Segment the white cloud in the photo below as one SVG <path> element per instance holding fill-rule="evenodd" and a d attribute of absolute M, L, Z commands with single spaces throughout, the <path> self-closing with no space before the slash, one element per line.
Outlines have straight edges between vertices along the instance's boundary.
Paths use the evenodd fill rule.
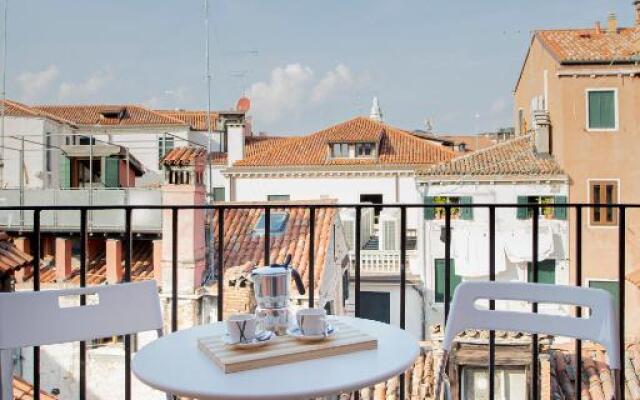
<path fill-rule="evenodd" d="M 60 99 L 65 100 L 81 100 L 89 98 L 98 92 L 114 79 L 114 74 L 111 68 L 106 67 L 92 73 L 88 78 L 80 82 L 65 82 L 61 83 L 58 92 Z"/>
<path fill-rule="evenodd" d="M 316 84 L 311 93 L 311 100 L 316 103 L 321 103 L 337 92 L 340 91 L 351 88 L 355 82 L 350 69 L 343 64 L 338 64 L 335 69 L 328 71 L 326 75 Z"/>
<path fill-rule="evenodd" d="M 269 82 L 259 82 L 252 84 L 247 93 L 248 97 L 252 100 L 255 115 L 266 122 L 273 122 L 278 120 L 282 116 L 299 108 L 307 98 L 314 72 L 308 67 L 297 64 L 290 64 L 284 67 L 277 67 L 271 72 L 271 76 Z"/>
<path fill-rule="evenodd" d="M 153 96 L 145 101 L 144 105 L 150 108 L 160 109 L 161 108 L 174 108 L 178 107 L 182 104 L 188 103 L 192 100 L 188 90 L 185 86 L 182 86 L 171 89 L 164 90 L 161 94 Z"/>
<path fill-rule="evenodd" d="M 253 115 L 262 122 L 267 124 L 275 122 L 285 116 L 300 112 L 311 107 L 318 107 L 360 86 L 369 79 L 367 73 L 355 76 L 349 67 L 343 64 L 339 64 L 334 68 L 326 72 L 319 80 L 315 78 L 315 72 L 309 67 L 296 63 L 273 69 L 269 82 L 259 82 L 252 84 L 247 93 L 252 102 Z"/>
<path fill-rule="evenodd" d="M 52 64 L 42 71 L 32 72 L 24 72 L 18 75 L 16 79 L 21 90 L 21 99 L 28 102 L 38 100 L 47 92 L 54 80 L 58 77 L 59 73 L 58 67 Z"/>

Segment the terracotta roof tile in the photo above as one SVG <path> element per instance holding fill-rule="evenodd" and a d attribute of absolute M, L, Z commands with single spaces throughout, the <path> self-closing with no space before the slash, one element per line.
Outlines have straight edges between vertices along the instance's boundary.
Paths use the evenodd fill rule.
<path fill-rule="evenodd" d="M 540 157 L 535 154 L 532 134 L 528 134 L 467 154 L 456 157 L 450 161 L 432 166 L 417 172 L 418 176 L 455 176 L 462 175 L 477 176 L 530 175 L 541 176 L 560 175 L 564 173 L 554 157 Z"/>
<path fill-rule="evenodd" d="M 13 381 L 13 396 L 14 400 L 34 400 L 34 390 L 33 385 L 27 382 L 20 377 L 14 376 Z M 40 400 L 56 400 L 57 398 L 41 390 L 40 395 Z"/>
<path fill-rule="evenodd" d="M 12 273 L 21 268 L 30 264 L 33 260 L 32 256 L 19 250 L 11 241 L 5 232 L 0 232 L 0 275 L 7 274 L 11 275 Z"/>
<path fill-rule="evenodd" d="M 182 121 L 190 125 L 191 129 L 195 131 L 208 131 L 208 124 L 207 113 L 206 111 L 188 110 L 155 110 L 156 112 Z M 218 112 L 210 112 L 211 125 L 211 129 L 215 130 L 218 116 Z"/>
<path fill-rule="evenodd" d="M 610 34 L 605 31 L 598 33 L 594 29 L 578 29 L 546 30 L 536 31 L 535 36 L 555 57 L 560 63 L 587 63 L 594 62 L 598 63 L 619 62 L 633 62 L 640 49 L 637 44 L 640 39 L 640 28 L 620 28 L 615 34 Z"/>
<path fill-rule="evenodd" d="M 166 166 L 175 166 L 200 165 L 205 163 L 206 155 L 206 149 L 198 147 L 186 146 L 172 149 L 162 160 L 162 164 Z"/>
<path fill-rule="evenodd" d="M 75 125 L 74 122 L 61 117 L 33 107 L 17 102 L 9 100 L 4 101 L 0 100 L 0 107 L 4 104 L 4 112 L 6 116 L 23 117 L 41 117 L 48 118 L 55 121 L 62 123 L 71 125 Z"/>
<path fill-rule="evenodd" d="M 76 125 L 123 126 L 185 125 L 189 125 L 180 119 L 165 115 L 138 105 L 41 105 L 32 107 L 33 108 L 66 120 L 73 121 Z"/>
<path fill-rule="evenodd" d="M 245 264 L 249 262 L 255 265 L 264 265 L 264 235 L 255 233 L 256 222 L 264 215 L 264 211 L 260 209 L 228 209 L 224 215 L 224 255 L 225 269 Z M 271 263 L 283 263 L 287 254 L 292 254 L 291 265 L 297 269 L 307 288 L 309 280 L 309 210 L 304 208 L 286 208 L 287 204 L 296 204 L 296 202 L 283 202 L 283 209 L 272 209 L 271 215 L 282 213 L 287 215 L 286 225 L 282 233 L 271 233 L 271 250 L 270 259 Z M 318 284 L 323 278 L 323 268 L 327 259 L 327 254 L 333 231 L 333 227 L 337 216 L 337 211 L 333 208 L 316 208 L 315 231 L 315 260 L 314 279 Z M 213 217 L 214 232 L 213 237 L 217 237 L 217 226 L 218 212 Z M 327 204 L 329 200 L 304 202 L 318 205 Z"/>
<path fill-rule="evenodd" d="M 277 149 L 279 145 L 287 141 L 293 139 L 288 137 L 274 136 L 250 136 L 245 138 L 245 158 L 249 157 L 253 157 L 257 154 L 264 151 L 269 151 L 273 149 Z M 227 153 L 221 152 L 212 152 L 210 156 L 210 162 L 214 165 L 227 165 Z"/>
<path fill-rule="evenodd" d="M 235 163 L 234 166 L 241 167 L 270 166 L 278 167 L 283 166 L 361 165 L 395 165 L 402 166 L 431 164 L 448 160 L 455 155 L 452 151 L 419 138 L 405 131 L 362 117 L 358 117 L 348 121 L 306 136 L 292 137 L 276 142 L 269 142 L 269 145 L 252 155 L 247 154 L 245 158 Z M 380 138 L 380 153 L 378 158 L 346 159 L 331 159 L 328 155 L 328 144 L 337 141 L 370 141 L 378 137 Z"/>

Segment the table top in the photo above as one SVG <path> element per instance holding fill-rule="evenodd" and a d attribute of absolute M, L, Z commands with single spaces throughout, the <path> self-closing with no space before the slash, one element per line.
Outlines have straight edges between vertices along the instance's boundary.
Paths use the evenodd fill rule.
<path fill-rule="evenodd" d="M 408 333 L 398 328 L 375 321 L 346 317 L 333 317 L 346 324 L 350 324 L 365 333 L 378 338 L 377 349 L 234 373 L 226 374 L 198 349 L 197 338 L 225 333 L 224 323 L 203 325 L 170 334 L 143 347 L 135 356 L 132 362 L 133 372 L 141 381 L 154 388 L 171 394 L 204 400 L 241 399 L 250 400 L 301 399 L 325 396 L 358 389 L 384 381 L 407 370 L 419 354 L 418 342 Z"/>

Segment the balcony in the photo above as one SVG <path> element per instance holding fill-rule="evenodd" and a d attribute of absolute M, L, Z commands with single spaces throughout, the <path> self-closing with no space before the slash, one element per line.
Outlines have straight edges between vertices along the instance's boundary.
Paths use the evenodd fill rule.
<path fill-rule="evenodd" d="M 138 255 L 137 230 L 145 228 L 135 224 L 136 215 L 164 214 L 164 248 L 159 277 L 167 333 L 221 319 L 235 307 L 242 307 L 250 292 L 241 270 L 234 268 L 248 261 L 264 265 L 277 260 L 283 248 L 293 248 L 310 294 L 293 298 L 294 306 L 324 305 L 333 313 L 369 317 L 372 309 L 387 307 L 401 328 L 409 327 L 412 320 L 419 319 L 422 331 L 415 334 L 422 346 L 422 354 L 410 370 L 394 379 L 355 393 L 340 393 L 340 398 L 374 398 L 429 399 L 433 392 L 433 373 L 440 361 L 439 345 L 455 287 L 454 254 L 452 247 L 452 205 L 384 204 L 382 208 L 398 210 L 398 250 L 348 250 L 349 235 L 339 231 L 340 210 L 353 210 L 353 243 L 365 244 L 375 231 L 362 224 L 362 217 L 371 218 L 368 205 L 312 202 L 292 202 L 287 204 L 269 203 L 234 204 L 230 203 L 208 206 L 131 205 L 56 206 L 52 203 L 40 206 L 0 207 L 0 228 L 12 231 L 15 225 L 8 215 L 23 215 L 26 222 L 22 227 L 31 246 L 23 248 L 37 260 L 44 259 L 43 237 L 50 213 L 64 213 L 68 225 L 75 218 L 80 246 L 75 255 L 77 280 L 58 284 L 88 286 L 100 274 L 105 273 L 100 265 L 90 264 L 89 221 L 91 213 L 108 212 L 123 222 L 117 237 L 122 241 L 122 274 L 114 283 L 147 278 L 137 274 L 138 263 L 144 267 L 144 258 Z M 572 394 L 599 391 L 604 395 L 611 391 L 611 382 L 606 367 L 606 354 L 595 344 L 565 339 L 516 333 L 469 331 L 459 336 L 456 346 L 457 355 L 450 363 L 456 398 L 565 398 Z M 91 398 L 160 399 L 163 395 L 150 390 L 131 376 L 130 359 L 137 349 L 152 340 L 152 336 L 139 335 L 130 337 L 57 347 L 22 349 L 19 360 L 21 378 L 33 385 L 36 399 L 41 389 L 60 398 Z M 617 205 L 565 204 L 573 231 L 567 284 L 592 285 L 591 272 L 583 270 L 582 248 L 593 244 L 583 241 L 583 233 L 588 227 L 586 219 L 593 207 L 612 209 L 618 214 L 618 227 L 607 232 L 615 238 L 610 242 L 603 242 L 615 256 L 602 263 L 615 278 L 608 287 L 617 291 L 621 346 L 627 367 L 620 380 L 627 383 L 627 398 L 636 398 L 640 360 L 634 338 L 630 333 L 637 321 L 632 308 L 640 297 L 633 283 L 637 275 L 626 258 L 631 251 L 628 226 L 640 205 Z M 441 301 L 442 318 L 427 316 L 422 321 L 420 307 L 413 303 L 416 294 L 409 290 L 408 259 L 420 257 L 414 250 L 409 250 L 408 217 L 409 210 L 438 207 L 444 210 L 442 225 L 443 252 L 442 273 L 420 275 L 419 300 L 428 315 L 428 301 Z M 503 279 L 506 275 L 496 274 L 496 259 L 502 255 L 496 249 L 496 216 L 501 210 L 527 208 L 533 217 L 524 223 L 531 229 L 531 260 L 528 279 L 536 283 L 547 276 L 539 255 L 542 204 L 471 204 L 467 207 L 487 211 L 487 240 L 478 246 L 487 246 L 487 280 Z M 198 222 L 198 213 L 203 213 L 202 237 L 206 242 L 203 269 L 197 280 L 190 281 L 195 269 L 184 268 L 182 257 L 184 239 L 188 233 L 181 221 L 191 227 Z M 397 277 L 397 303 L 367 303 L 372 297 L 364 296 L 363 281 L 366 275 Z M 31 270 L 30 275 L 14 285 L 16 290 L 43 290 L 43 276 L 48 270 L 43 267 Z M 251 229 L 250 240 L 241 243 L 241 225 L 261 224 L 262 232 Z M 322 276 L 338 277 L 344 281 L 329 288 Z M 561 312 L 579 315 L 589 315 L 579 307 Z M 581 366 L 585 379 L 576 379 L 577 365 Z M 418 229 L 418 246 L 427 239 Z M 288 227 L 295 227 L 297 236 L 290 238 Z M 496 302 L 495 307 L 514 307 Z M 415 224 L 429 224 L 421 219 Z M 347 289 L 351 281 L 355 290 Z"/>

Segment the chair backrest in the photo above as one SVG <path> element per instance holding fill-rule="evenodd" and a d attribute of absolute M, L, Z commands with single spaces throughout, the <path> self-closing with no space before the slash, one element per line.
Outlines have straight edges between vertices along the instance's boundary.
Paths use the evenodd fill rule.
<path fill-rule="evenodd" d="M 443 349 L 449 351 L 456 335 L 466 329 L 502 330 L 545 334 L 569 337 L 597 342 L 605 346 L 608 352 L 609 364 L 612 369 L 620 369 L 620 361 L 618 327 L 614 300 L 608 292 L 598 289 L 557 285 L 507 282 L 463 282 L 456 289 L 445 331 L 443 342 Z M 485 299 L 490 300 L 509 300 L 581 306 L 590 308 L 590 316 L 583 318 L 560 315 L 538 314 L 514 311 L 479 309 L 475 302 Z"/>
<path fill-rule="evenodd" d="M 142 282 L 72 289 L 31 292 L 0 293 L 0 350 L 24 347 L 54 344 L 130 334 L 151 330 L 161 330 L 163 323 L 157 287 L 155 281 Z M 87 299 L 87 306 L 60 306 L 60 299 L 66 296 L 81 296 L 80 295 L 93 296 Z"/>

